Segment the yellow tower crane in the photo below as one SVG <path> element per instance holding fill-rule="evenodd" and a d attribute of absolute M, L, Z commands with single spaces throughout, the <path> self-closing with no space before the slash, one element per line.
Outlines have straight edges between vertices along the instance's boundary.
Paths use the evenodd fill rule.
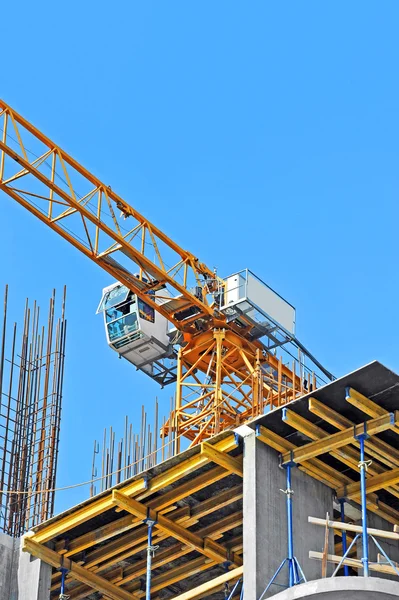
<path fill-rule="evenodd" d="M 244 270 L 226 278 L 221 278 L 191 253 L 183 249 L 90 172 L 0 99 L 0 189 L 109 273 L 116 282 L 104 290 L 98 311 L 103 313 L 107 340 L 110 347 L 162 385 L 176 383 L 175 407 L 160 435 L 173 438 L 175 453 L 179 451 L 181 437 L 187 438 L 194 446 L 227 428 L 234 428 L 266 411 L 287 403 L 334 377 L 295 338 L 295 309 L 251 272 Z"/>

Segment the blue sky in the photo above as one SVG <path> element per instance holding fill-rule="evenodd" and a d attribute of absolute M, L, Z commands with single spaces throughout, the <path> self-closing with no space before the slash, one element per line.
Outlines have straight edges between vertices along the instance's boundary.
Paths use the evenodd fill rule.
<path fill-rule="evenodd" d="M 398 86 L 397 2 L 265 2 L 211 1 L 195 2 L 70 2 L 60 5 L 45 1 L 33 4 L 23 0 L 16 15 L 11 3 L 2 7 L 2 45 L 6 49 L 0 82 L 0 96 L 172 237 L 224 276 L 248 266 L 297 308 L 297 336 L 335 375 L 342 375 L 376 358 L 399 372 L 397 341 L 399 335 L 397 255 L 398 201 Z M 103 286 L 110 284 L 109 277 L 4 195 L 0 194 L 0 220 L 3 251 L 0 256 L 0 288 L 9 283 L 15 317 L 21 312 L 26 295 L 46 305 L 51 289 L 68 285 L 68 340 L 58 485 L 66 485 L 90 478 L 92 444 L 110 424 L 121 431 L 124 414 L 136 421 L 143 401 L 152 405 L 157 394 L 166 410 L 172 390 L 163 391 L 106 347 L 101 317 L 94 315 Z M 88 487 L 58 494 L 58 511 L 88 497 Z"/>

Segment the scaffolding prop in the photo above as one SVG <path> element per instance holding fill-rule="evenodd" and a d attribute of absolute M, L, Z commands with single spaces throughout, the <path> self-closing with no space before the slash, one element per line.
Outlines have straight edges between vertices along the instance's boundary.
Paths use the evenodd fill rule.
<path fill-rule="evenodd" d="M 345 497 L 337 498 L 341 505 L 341 521 L 339 522 L 309 517 L 309 522 L 318 525 L 343 530 L 342 540 L 343 556 L 341 557 L 326 554 L 327 560 L 337 564 L 332 577 L 337 575 L 342 566 L 346 567 L 362 568 L 364 577 L 370 577 L 370 570 L 380 571 L 399 576 L 399 567 L 388 556 L 375 537 L 399 540 L 399 533 L 376 529 L 368 528 L 367 519 L 367 470 L 373 462 L 365 459 L 365 441 L 370 437 L 367 421 L 362 424 L 363 429 L 358 434 L 355 429 L 353 439 L 359 442 L 360 454 L 360 460 L 358 465 L 360 473 L 360 494 L 361 516 L 361 526 L 345 523 L 345 516 L 344 509 Z M 377 563 L 370 561 L 369 554 L 369 543 L 370 539 L 386 561 L 381 562 L 381 555 Z M 349 558 L 352 548 L 361 539 L 362 555 L 360 560 Z M 356 532 L 355 536 L 348 547 L 346 541 L 346 531 Z M 309 557 L 315 559 L 323 559 L 324 553 L 310 551 Z M 394 414 L 390 413 L 389 418 L 391 425 L 395 424 Z M 345 569 L 345 575 L 349 574 Z"/>
<path fill-rule="evenodd" d="M 63 567 L 60 568 L 61 576 L 61 580 L 60 591 L 59 600 L 69 600 L 70 596 L 66 594 L 65 593 L 65 579 L 68 572 L 68 569 L 67 569 Z"/>
<path fill-rule="evenodd" d="M 346 500 L 344 498 L 340 498 L 339 500 L 340 508 L 340 512 L 341 522 L 345 524 L 345 504 Z M 342 544 L 343 556 L 347 555 L 348 550 L 347 545 L 347 539 L 346 530 L 342 530 Z M 349 576 L 349 567 L 345 563 L 344 568 L 344 576 Z"/>
<path fill-rule="evenodd" d="M 365 440 L 370 437 L 367 432 L 367 423 L 364 423 L 364 432 L 354 436 L 355 440 L 359 441 L 360 447 L 360 460 L 359 464 L 360 476 L 361 504 L 362 526 L 362 531 L 356 534 L 333 573 L 331 577 L 335 577 L 347 557 L 357 541 L 361 539 L 362 543 L 362 553 L 361 562 L 363 566 L 363 577 L 369 577 L 370 566 L 369 553 L 369 539 L 372 540 L 378 549 L 395 572 L 399 577 L 399 570 L 390 559 L 380 544 L 372 534 L 367 530 L 367 491 L 366 478 L 367 470 L 372 462 L 365 460 Z"/>
<path fill-rule="evenodd" d="M 147 541 L 148 539 L 147 552 L 147 558 L 146 579 L 146 583 L 145 587 L 146 597 L 145 595 L 146 600 L 151 600 L 151 578 L 152 560 L 154 556 L 156 551 L 160 547 L 157 545 L 153 545 L 152 541 L 153 537 L 153 528 L 158 522 L 152 518 L 151 518 L 149 510 L 148 511 L 147 518 L 143 520 L 143 523 L 147 525 L 148 529 L 148 534 Z"/>
<path fill-rule="evenodd" d="M 290 588 L 301 583 L 307 581 L 303 571 L 298 560 L 294 554 L 293 525 L 293 509 L 292 500 L 293 492 L 291 480 L 291 469 L 297 466 L 295 462 L 292 460 L 280 466 L 286 470 L 286 490 L 281 490 L 286 496 L 288 548 L 288 556 L 283 560 L 260 597 L 259 600 L 262 600 L 272 585 L 275 585 L 286 588 Z M 288 585 L 277 583 L 276 580 L 286 563 L 288 567 Z"/>
<path fill-rule="evenodd" d="M 239 598 L 239 600 L 243 600 L 244 594 L 243 578 L 240 578 L 236 583 L 231 591 L 227 597 L 227 600 L 232 600 L 234 597 L 239 588 L 240 584 L 242 585 L 241 590 Z"/>

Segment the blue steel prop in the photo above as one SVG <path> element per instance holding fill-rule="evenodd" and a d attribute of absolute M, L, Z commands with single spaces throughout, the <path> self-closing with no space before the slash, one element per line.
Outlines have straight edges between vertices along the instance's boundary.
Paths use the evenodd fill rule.
<path fill-rule="evenodd" d="M 238 590 L 240 584 L 242 584 L 242 587 L 240 595 L 240 600 L 244 599 L 243 598 L 243 580 L 241 579 L 239 579 L 236 583 L 232 590 L 230 594 L 228 595 L 227 600 L 232 600 L 233 596 L 234 597 L 236 590 Z"/>
<path fill-rule="evenodd" d="M 345 499 L 341 498 L 340 500 L 339 498 L 340 508 L 341 522 L 345 524 L 345 512 L 344 507 L 345 503 Z M 342 546 L 343 554 L 346 555 L 347 551 L 347 535 L 345 530 L 342 530 Z M 344 565 L 344 576 L 349 576 L 349 567 L 346 565 Z"/>
<path fill-rule="evenodd" d="M 226 600 L 229 600 L 230 596 L 230 588 L 228 580 L 224 585 L 224 596 Z M 228 573 L 231 562 L 229 561 L 225 561 L 222 565 L 226 573 Z"/>
<path fill-rule="evenodd" d="M 286 468 L 286 490 L 282 490 L 286 495 L 287 517 L 288 543 L 288 555 L 282 562 L 278 568 L 262 594 L 258 600 L 262 600 L 265 595 L 273 584 L 285 588 L 294 586 L 307 581 L 306 578 L 298 561 L 294 554 L 293 533 L 293 516 L 292 499 L 293 491 L 291 485 L 291 468 L 297 465 L 292 461 L 289 463 L 282 465 L 285 470 Z M 288 567 L 288 585 L 280 584 L 275 581 L 286 563 Z"/>
<path fill-rule="evenodd" d="M 147 557 L 146 582 L 145 590 L 146 592 L 145 600 L 151 600 L 151 579 L 152 559 L 156 550 L 157 550 L 159 546 L 153 546 L 152 541 L 153 529 L 157 522 L 157 521 L 150 518 L 148 513 L 147 518 L 143 521 L 148 527 L 148 532 Z"/>
<path fill-rule="evenodd" d="M 70 596 L 65 594 L 65 582 L 66 574 L 68 573 L 68 569 L 62 567 L 60 568 L 61 576 L 61 580 L 60 591 L 59 600 L 68 600 Z"/>
<path fill-rule="evenodd" d="M 365 460 L 365 440 L 368 437 L 365 423 L 365 432 L 357 437 L 360 443 L 360 459 L 359 466 L 360 470 L 361 492 L 362 531 L 361 538 L 362 536 L 362 547 L 363 555 L 361 560 L 363 564 L 364 576 L 369 577 L 369 553 L 367 527 L 367 514 L 366 481 L 366 471 L 368 465 Z"/>
<path fill-rule="evenodd" d="M 361 500 L 362 532 L 357 534 L 347 549 L 338 565 L 334 571 L 332 577 L 336 576 L 344 561 L 350 553 L 351 550 L 358 539 L 362 539 L 362 556 L 361 561 L 363 565 L 363 577 L 369 577 L 369 539 L 371 539 L 386 559 L 388 564 L 392 567 L 399 577 L 399 570 L 387 555 L 375 537 L 367 533 L 367 496 L 366 475 L 368 467 L 372 462 L 365 460 L 365 441 L 369 436 L 367 433 L 367 424 L 364 422 L 364 432 L 353 437 L 360 442 L 360 460 L 359 464 L 360 474 Z"/>

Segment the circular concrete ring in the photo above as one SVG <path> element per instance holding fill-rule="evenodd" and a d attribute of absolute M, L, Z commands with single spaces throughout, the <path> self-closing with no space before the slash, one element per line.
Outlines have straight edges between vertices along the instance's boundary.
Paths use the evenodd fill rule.
<path fill-rule="evenodd" d="M 374 577 L 334 577 L 307 582 L 285 590 L 273 596 L 273 600 L 300 600 L 309 598 L 311 600 L 393 600 L 399 598 L 399 582 L 391 580 Z"/>

